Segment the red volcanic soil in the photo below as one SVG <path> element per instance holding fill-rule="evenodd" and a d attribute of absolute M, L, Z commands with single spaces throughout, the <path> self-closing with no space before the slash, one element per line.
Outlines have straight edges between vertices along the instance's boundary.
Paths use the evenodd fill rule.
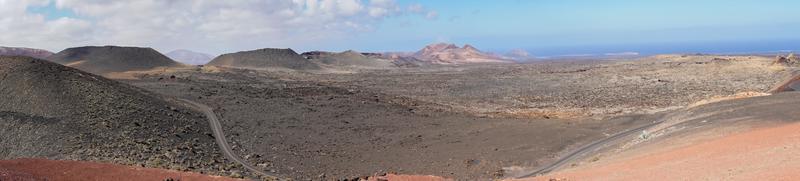
<path fill-rule="evenodd" d="M 527 180 L 651 180 L 795 180 L 800 177 L 800 133 L 800 123 L 792 123 L 792 124 L 775 127 L 758 129 L 699 142 L 680 147 L 657 150 L 648 154 L 619 159 L 604 165 L 597 165 L 554 173 Z"/>
<path fill-rule="evenodd" d="M 0 160 L 0 180 L 21 180 L 25 181 L 32 180 L 109 180 L 124 181 L 129 180 L 133 181 L 146 180 L 165 180 L 170 178 L 174 180 L 211 181 L 238 181 L 242 180 L 218 176 L 210 176 L 197 173 L 174 171 L 170 170 L 125 166 L 112 164 L 78 161 L 47 160 L 45 159 L 16 159 L 12 160 Z"/>
<path fill-rule="evenodd" d="M 440 177 L 436 176 L 414 175 L 402 175 L 388 174 L 384 176 L 379 176 L 371 177 L 367 180 L 370 181 L 451 181 L 454 179 L 447 179 Z"/>

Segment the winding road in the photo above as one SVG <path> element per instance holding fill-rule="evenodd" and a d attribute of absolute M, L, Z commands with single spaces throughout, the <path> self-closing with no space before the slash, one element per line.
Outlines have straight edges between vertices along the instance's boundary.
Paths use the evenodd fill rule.
<path fill-rule="evenodd" d="M 225 156 L 232 161 L 240 164 L 250 171 L 260 174 L 270 179 L 275 180 L 279 180 L 279 177 L 274 176 L 267 173 L 251 165 L 236 155 L 232 150 L 230 146 L 227 141 L 220 122 L 216 115 L 213 111 L 209 106 L 186 99 L 178 98 L 178 100 L 184 103 L 188 104 L 188 106 L 193 107 L 200 111 L 204 113 L 208 120 L 210 125 L 217 144 L 220 148 Z"/>
<path fill-rule="evenodd" d="M 594 150 L 606 144 L 628 135 L 634 134 L 638 132 L 646 129 L 663 122 L 660 118 L 659 120 L 639 127 L 621 132 L 597 141 L 591 143 L 571 152 L 552 163 L 540 169 L 533 172 L 528 173 L 516 178 L 523 178 L 532 177 L 545 174 L 550 172 L 566 164 L 579 158 L 581 155 Z"/>

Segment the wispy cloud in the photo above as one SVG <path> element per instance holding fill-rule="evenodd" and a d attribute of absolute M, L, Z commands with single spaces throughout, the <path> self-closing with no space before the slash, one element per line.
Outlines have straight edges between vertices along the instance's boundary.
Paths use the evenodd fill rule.
<path fill-rule="evenodd" d="M 434 20 L 438 19 L 439 14 L 438 12 L 433 10 L 429 10 L 424 7 L 420 4 L 418 3 L 416 3 L 411 5 L 407 8 L 407 12 L 417 14 L 424 15 L 425 18 L 430 20 Z"/>

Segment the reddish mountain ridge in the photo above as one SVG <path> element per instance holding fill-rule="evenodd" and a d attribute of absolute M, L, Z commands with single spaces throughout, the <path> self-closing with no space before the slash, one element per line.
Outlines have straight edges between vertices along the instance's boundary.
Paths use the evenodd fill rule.
<path fill-rule="evenodd" d="M 459 47 L 454 44 L 440 43 L 435 43 L 427 46 L 412 55 L 415 58 L 424 61 L 436 64 L 452 64 L 475 63 L 511 63 L 511 61 L 492 54 L 483 52 L 472 46 L 467 44 L 462 47 Z"/>
<path fill-rule="evenodd" d="M 26 56 L 30 57 L 39 58 L 41 59 L 49 56 L 54 54 L 55 53 L 46 50 L 29 48 L 17 47 L 0 47 L 0 55 L 5 56 Z"/>

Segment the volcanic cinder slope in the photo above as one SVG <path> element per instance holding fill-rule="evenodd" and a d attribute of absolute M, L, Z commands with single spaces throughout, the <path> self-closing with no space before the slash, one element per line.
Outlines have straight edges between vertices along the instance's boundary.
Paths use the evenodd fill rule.
<path fill-rule="evenodd" d="M 37 158 L 96 161 L 155 168 L 165 168 L 181 170 L 189 170 L 206 173 L 229 174 L 236 171 L 236 165 L 226 161 L 214 142 L 208 122 L 202 114 L 172 103 L 161 97 L 140 89 L 82 71 L 43 60 L 27 57 L 0 57 L 0 120 L 0 159 Z"/>
<path fill-rule="evenodd" d="M 214 57 L 211 55 L 203 53 L 191 51 L 190 50 L 178 49 L 180 50 L 175 50 L 167 53 L 165 55 L 174 60 L 180 62 L 187 64 L 196 65 L 202 65 L 207 63 L 211 61 Z"/>
<path fill-rule="evenodd" d="M 301 54 L 306 58 L 321 64 L 342 67 L 365 68 L 389 68 L 396 67 L 395 64 L 388 60 L 368 57 L 358 52 L 351 50 L 338 53 L 316 51 L 312 52 L 308 52 Z"/>
<path fill-rule="evenodd" d="M 320 67 L 314 63 L 306 59 L 291 49 L 281 49 L 267 48 L 220 55 L 206 65 L 226 67 L 257 69 L 272 69 L 276 68 L 281 69 L 306 70 L 313 70 L 320 69 Z"/>
<path fill-rule="evenodd" d="M 176 62 L 155 50 L 151 48 L 129 47 L 107 46 L 89 46 L 83 47 L 68 48 L 47 58 L 48 60 L 95 74 L 104 74 L 114 72 L 120 72 L 142 70 L 149 70 L 160 67 L 174 67 L 183 65 Z"/>
<path fill-rule="evenodd" d="M 27 56 L 37 58 L 45 58 L 49 56 L 53 55 L 53 53 L 49 51 L 40 49 L 27 48 L 21 47 L 0 47 L 0 56 Z"/>

